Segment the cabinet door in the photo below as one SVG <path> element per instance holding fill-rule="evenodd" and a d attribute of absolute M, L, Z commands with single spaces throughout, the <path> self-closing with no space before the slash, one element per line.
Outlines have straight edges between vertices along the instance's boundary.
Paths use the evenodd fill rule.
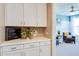
<path fill-rule="evenodd" d="M 5 56 L 22 56 L 22 55 L 21 51 L 11 51 L 9 52 L 3 52 L 2 55 Z"/>
<path fill-rule="evenodd" d="M 24 49 L 24 55 L 27 56 L 39 56 L 39 47 L 35 47 L 37 48 L 32 48 Z"/>
<path fill-rule="evenodd" d="M 8 3 L 9 4 L 5 4 L 5 25 L 8 26 L 17 26 L 21 25 L 23 18 L 23 4 L 19 4 L 15 3 L 12 4 Z"/>
<path fill-rule="evenodd" d="M 37 12 L 37 20 L 38 26 L 42 27 L 46 27 L 47 25 L 47 5 L 43 3 L 43 5 L 41 2 L 39 5 L 38 3 Z"/>
<path fill-rule="evenodd" d="M 37 26 L 37 24 L 36 13 L 37 9 L 36 11 L 37 5 L 38 4 L 31 3 L 27 4 L 29 3 L 25 4 L 24 5 L 24 16 L 25 26 Z"/>
<path fill-rule="evenodd" d="M 40 46 L 40 56 L 50 56 L 50 46 Z"/>

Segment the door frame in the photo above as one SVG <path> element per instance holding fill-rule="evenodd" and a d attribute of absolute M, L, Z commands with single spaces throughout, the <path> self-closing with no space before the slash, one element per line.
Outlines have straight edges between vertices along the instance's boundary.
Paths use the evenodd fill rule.
<path fill-rule="evenodd" d="M 56 56 L 56 3 L 52 3 L 52 56 Z"/>

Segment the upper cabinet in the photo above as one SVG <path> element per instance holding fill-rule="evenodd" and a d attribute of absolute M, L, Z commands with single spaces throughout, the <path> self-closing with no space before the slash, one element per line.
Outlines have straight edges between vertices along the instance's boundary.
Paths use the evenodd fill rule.
<path fill-rule="evenodd" d="M 39 5 L 38 3 L 37 10 L 37 22 L 38 20 L 37 25 L 41 27 L 46 27 L 47 25 L 47 5 L 43 3 L 43 5 L 41 2 Z"/>
<path fill-rule="evenodd" d="M 46 27 L 47 25 L 47 5 L 44 3 L 37 3 L 39 4 L 35 3 L 30 3 L 20 4 L 14 3 L 16 4 L 5 4 L 5 25 L 8 26 L 29 26 L 42 27 Z"/>
<path fill-rule="evenodd" d="M 47 25 L 47 5 L 45 4 L 37 4 L 31 3 L 29 4 L 24 4 L 24 16 L 25 26 L 31 26 L 42 27 L 46 27 Z"/>
<path fill-rule="evenodd" d="M 28 4 L 24 4 L 24 16 L 25 26 L 37 26 L 37 15 L 36 14 L 37 12 L 36 7 L 37 9 L 37 4 L 31 3 L 26 3 Z"/>
<path fill-rule="evenodd" d="M 23 4 L 18 4 L 14 3 L 16 4 L 12 3 L 14 4 L 10 3 L 12 4 L 5 4 L 5 25 L 8 26 L 18 26 L 22 25 L 23 21 L 22 23 L 23 17 Z"/>

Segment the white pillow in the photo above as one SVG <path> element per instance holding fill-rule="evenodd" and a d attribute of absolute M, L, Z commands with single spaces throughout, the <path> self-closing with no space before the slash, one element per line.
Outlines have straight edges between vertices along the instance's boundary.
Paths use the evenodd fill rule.
<path fill-rule="evenodd" d="M 68 35 L 67 38 L 72 38 L 72 36 L 70 35 Z"/>

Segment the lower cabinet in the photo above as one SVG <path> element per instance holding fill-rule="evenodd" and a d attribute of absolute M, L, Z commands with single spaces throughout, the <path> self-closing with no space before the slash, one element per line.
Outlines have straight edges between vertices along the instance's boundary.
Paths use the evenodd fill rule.
<path fill-rule="evenodd" d="M 24 49 L 24 56 L 39 56 L 39 47 L 34 47 L 36 48 L 32 48 Z"/>
<path fill-rule="evenodd" d="M 40 56 L 50 56 L 50 46 L 40 46 Z"/>
<path fill-rule="evenodd" d="M 3 56 L 22 56 L 23 52 L 22 54 L 21 50 L 16 51 L 18 50 L 15 51 L 5 52 L 2 53 Z"/>
<path fill-rule="evenodd" d="M 51 53 L 51 51 L 50 51 L 50 41 L 34 42 L 34 43 L 29 43 L 29 44 L 26 43 L 26 44 L 16 45 L 14 46 L 13 44 L 12 46 L 6 46 L 1 48 L 1 50 L 0 50 L 1 51 L 1 54 L 2 56 L 50 56 Z M 2 50 L 2 51 L 1 51 Z"/>

